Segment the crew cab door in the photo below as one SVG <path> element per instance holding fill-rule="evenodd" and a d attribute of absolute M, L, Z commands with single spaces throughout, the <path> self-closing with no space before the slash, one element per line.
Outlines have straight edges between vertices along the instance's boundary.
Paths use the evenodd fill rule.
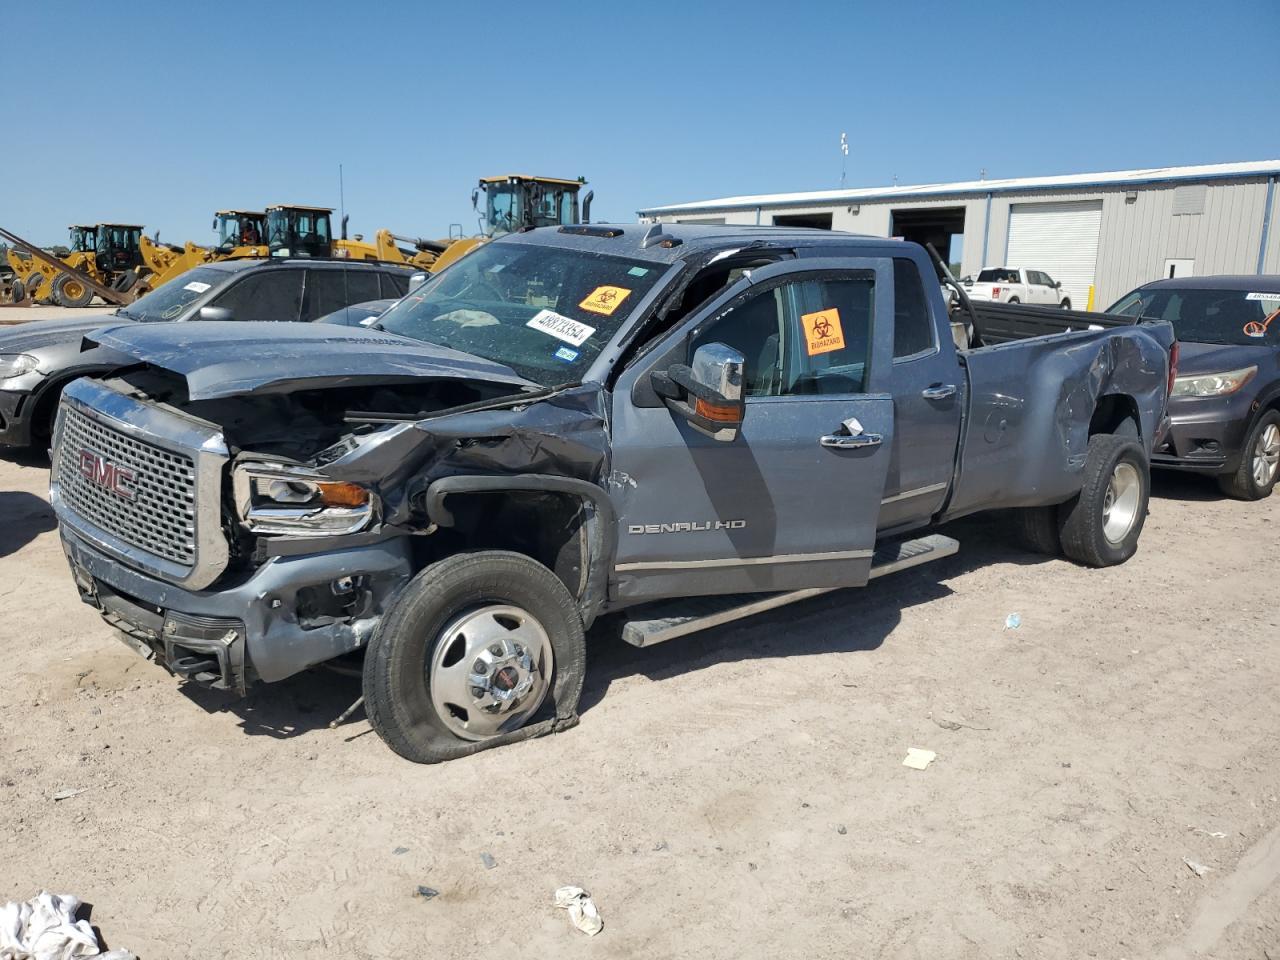
<path fill-rule="evenodd" d="M 636 599 L 861 585 L 867 581 L 893 440 L 894 410 L 888 387 L 893 343 L 894 287 L 891 260 L 876 258 L 817 258 L 770 265 L 758 270 L 667 334 L 659 345 L 621 375 L 613 395 L 611 496 L 618 512 L 618 544 L 611 588 L 616 599 Z M 658 398 L 651 375 L 691 361 L 699 346 L 724 344 L 744 357 L 744 416 L 736 437 L 727 441 L 706 436 Z"/>

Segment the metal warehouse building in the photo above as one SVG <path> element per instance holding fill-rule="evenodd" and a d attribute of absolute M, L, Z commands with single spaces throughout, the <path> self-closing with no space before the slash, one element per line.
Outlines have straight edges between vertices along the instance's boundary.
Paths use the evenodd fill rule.
<path fill-rule="evenodd" d="M 769 224 L 817 227 L 930 242 L 966 275 L 989 266 L 1026 267 L 1045 271 L 1062 283 L 1074 304 L 1104 308 L 1133 287 L 1159 277 L 1229 273 L 1280 273 L 1280 229 L 1272 229 L 1280 161 L 1261 161 L 1072 175 L 734 197 L 648 208 L 638 212 L 642 220 L 693 223 Z"/>

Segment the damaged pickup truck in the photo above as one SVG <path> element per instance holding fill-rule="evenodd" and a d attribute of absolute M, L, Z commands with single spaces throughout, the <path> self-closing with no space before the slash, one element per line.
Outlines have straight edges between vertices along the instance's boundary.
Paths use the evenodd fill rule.
<path fill-rule="evenodd" d="M 973 512 L 1014 507 L 1033 546 L 1096 567 L 1122 562 L 1135 552 L 1147 507 L 1150 453 L 1165 412 L 1173 334 L 1167 322 L 1071 332 L 956 350 L 932 259 L 914 243 L 796 229 L 599 224 L 525 230 L 484 246 L 429 281 L 367 328 L 218 322 L 103 327 L 87 340 L 133 361 L 105 379 L 79 379 L 65 390 L 56 428 L 50 491 L 78 591 L 139 651 L 180 677 L 239 693 L 335 658 L 363 653 L 363 700 L 373 727 L 395 751 L 414 761 L 440 761 L 573 725 L 587 660 L 583 630 L 605 612 L 622 612 L 624 639 L 642 647 L 952 554 L 958 544 L 930 528 Z"/>

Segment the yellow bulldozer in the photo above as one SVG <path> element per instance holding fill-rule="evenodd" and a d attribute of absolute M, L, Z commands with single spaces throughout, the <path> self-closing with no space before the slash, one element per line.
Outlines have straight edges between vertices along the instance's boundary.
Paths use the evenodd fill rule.
<path fill-rule="evenodd" d="M 126 294 L 137 279 L 137 270 L 142 264 L 139 242 L 143 235 L 141 225 L 100 223 L 95 225 L 73 225 L 69 227 L 69 253 L 61 258 L 43 258 L 21 254 L 18 247 L 9 247 L 7 260 L 15 275 L 10 288 L 10 298 L 15 303 L 30 300 L 74 307 L 85 306 L 93 299 L 96 284 Z"/>

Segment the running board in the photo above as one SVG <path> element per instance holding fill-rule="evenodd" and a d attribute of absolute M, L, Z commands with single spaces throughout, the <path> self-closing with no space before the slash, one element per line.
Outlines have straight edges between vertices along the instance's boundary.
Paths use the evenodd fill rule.
<path fill-rule="evenodd" d="M 629 619 L 623 627 L 622 639 L 637 647 L 646 647 L 844 588 L 811 588 L 784 593 L 748 594 L 675 599 L 637 607 L 635 612 L 649 615 L 644 619 Z M 957 552 L 959 544 L 952 538 L 936 534 L 917 539 L 890 542 L 875 548 L 868 579 L 873 579 L 950 556 Z"/>

